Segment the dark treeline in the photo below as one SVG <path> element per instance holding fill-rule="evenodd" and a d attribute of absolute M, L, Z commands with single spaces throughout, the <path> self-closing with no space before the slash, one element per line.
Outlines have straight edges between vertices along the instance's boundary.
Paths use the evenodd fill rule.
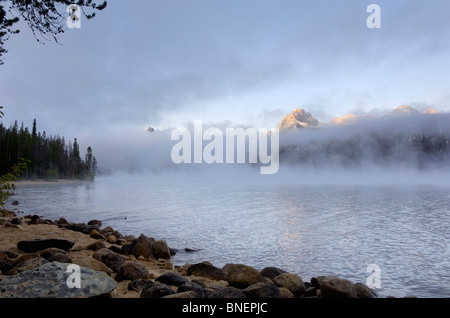
<path fill-rule="evenodd" d="M 37 131 L 36 124 L 36 120 L 34 120 L 31 132 L 22 122 L 20 128 L 16 120 L 8 129 L 0 122 L 0 174 L 4 174 L 10 171 L 11 167 L 19 162 L 21 158 L 29 161 L 28 167 L 23 176 L 24 179 L 77 179 L 94 180 L 97 167 L 97 162 L 92 152 L 92 148 L 88 147 L 84 161 L 80 156 L 80 146 L 76 138 L 72 141 L 66 142 L 64 137 L 56 136 L 47 136 L 45 131 L 41 133 Z"/>

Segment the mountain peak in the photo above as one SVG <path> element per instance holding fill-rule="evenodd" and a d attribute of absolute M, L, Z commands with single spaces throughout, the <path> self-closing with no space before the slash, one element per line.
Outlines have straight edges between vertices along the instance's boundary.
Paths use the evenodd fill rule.
<path fill-rule="evenodd" d="M 314 118 L 311 114 L 303 109 L 297 108 L 292 112 L 284 117 L 282 121 L 277 127 L 281 130 L 285 130 L 297 128 L 307 128 L 316 126 L 319 124 L 318 120 Z"/>
<path fill-rule="evenodd" d="M 402 105 L 398 107 L 391 112 L 386 115 L 387 116 L 394 116 L 392 117 L 415 115 L 420 114 L 417 110 L 408 105 Z"/>

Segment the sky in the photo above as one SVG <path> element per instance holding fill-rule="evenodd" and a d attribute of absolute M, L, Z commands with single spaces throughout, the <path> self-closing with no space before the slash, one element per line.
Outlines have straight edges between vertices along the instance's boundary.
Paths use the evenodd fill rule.
<path fill-rule="evenodd" d="M 107 8 L 90 21 L 81 16 L 81 28 L 68 29 L 58 38 L 59 44 L 51 40 L 38 43 L 26 25 L 21 24 L 21 33 L 11 37 L 5 46 L 9 51 L 4 57 L 5 64 L 0 67 L 0 105 L 4 106 L 5 117 L 1 120 L 7 125 L 17 120 L 30 128 L 35 117 L 39 130 L 71 139 L 76 137 L 84 145 L 91 144 L 95 151 L 106 140 L 111 142 L 143 132 L 149 126 L 162 130 L 188 125 L 195 120 L 211 123 L 271 128 L 277 126 L 283 117 L 297 108 L 303 108 L 320 121 L 326 122 L 343 114 L 367 112 L 382 114 L 404 104 L 419 108 L 432 107 L 442 112 L 450 111 L 450 2 L 446 0 L 421 1 L 413 0 L 382 1 L 324 0 L 145 0 L 124 1 L 109 0 Z M 370 29 L 365 22 L 370 14 L 366 9 L 370 3 L 378 4 L 381 10 L 381 29 Z"/>

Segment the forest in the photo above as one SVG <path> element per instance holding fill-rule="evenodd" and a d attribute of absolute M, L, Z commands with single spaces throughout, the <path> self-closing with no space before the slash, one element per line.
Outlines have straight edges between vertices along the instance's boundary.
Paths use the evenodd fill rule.
<path fill-rule="evenodd" d="M 48 180 L 67 179 L 79 179 L 93 181 L 95 177 L 97 168 L 97 161 L 94 155 L 91 146 L 87 148 L 84 160 L 80 157 L 80 145 L 76 138 L 72 141 L 66 142 L 64 137 L 50 135 L 48 137 L 45 131 L 41 132 L 37 131 L 36 118 L 33 122 L 31 131 L 23 123 L 19 126 L 17 120 L 8 128 L 0 122 L 0 176 L 11 171 L 11 167 L 19 163 L 21 159 L 28 162 L 27 167 L 22 176 L 23 179 L 44 179 Z"/>

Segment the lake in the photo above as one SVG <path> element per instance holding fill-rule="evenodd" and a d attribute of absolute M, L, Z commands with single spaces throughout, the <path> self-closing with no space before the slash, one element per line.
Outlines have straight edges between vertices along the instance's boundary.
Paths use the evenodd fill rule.
<path fill-rule="evenodd" d="M 142 233 L 149 237 L 167 240 L 169 247 L 181 250 L 172 258 L 172 263 L 178 265 L 208 261 L 219 267 L 229 263 L 241 263 L 261 269 L 267 266 L 275 266 L 300 275 L 305 282 L 317 275 L 333 275 L 365 284 L 371 272 L 366 271 L 370 264 L 379 265 L 381 288 L 375 290 L 381 296 L 450 297 L 450 212 L 450 187 L 443 185 L 417 184 L 331 184 L 321 183 L 307 184 L 207 182 L 166 181 L 146 175 L 99 176 L 94 183 L 71 183 L 53 182 L 34 184 L 18 184 L 14 199 L 20 202 L 18 209 L 26 214 L 38 214 L 53 221 L 63 217 L 72 222 L 87 222 L 92 219 L 98 219 L 124 234 L 138 235 Z M 183 248 L 200 249 L 196 252 L 185 252 Z"/>

